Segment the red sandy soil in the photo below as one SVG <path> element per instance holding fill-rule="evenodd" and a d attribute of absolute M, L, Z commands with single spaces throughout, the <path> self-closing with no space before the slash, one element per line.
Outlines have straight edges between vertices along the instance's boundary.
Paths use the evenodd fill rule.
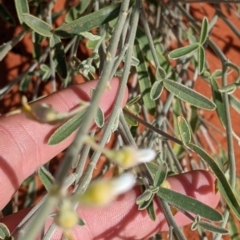
<path fill-rule="evenodd" d="M 0 84 L 0 88 L 1 88 L 21 74 L 29 65 L 32 59 L 32 46 L 30 34 L 27 34 L 23 40 L 13 48 L 0 64 L 1 79 Z M 240 40 L 232 32 L 226 24 L 219 18 L 211 33 L 211 39 L 214 41 L 227 57 L 231 61 L 240 66 Z M 0 113 L 3 114 L 20 106 L 20 94 L 16 86 L 1 100 L 0 109 Z M 192 4 L 192 11 L 199 23 L 205 15 L 210 20 L 214 13 L 214 6 L 210 4 Z M 21 27 L 15 27 L 7 26 L 0 18 L 0 44 L 9 40 L 19 32 L 21 31 Z M 221 69 L 221 63 L 214 54 L 213 52 L 208 49 L 207 52 L 207 58 L 210 65 L 209 66 L 212 71 L 216 69 Z M 211 91 L 209 86 L 200 78 L 196 82 L 195 89 L 208 97 L 211 97 Z M 204 117 L 218 128 L 222 129 L 221 124 L 215 112 L 204 111 Z M 240 129 L 239 125 L 240 119 L 238 113 L 231 109 L 232 126 L 236 134 L 240 136 Z M 240 174 L 240 164 L 238 160 L 240 156 L 240 149 L 236 141 L 234 139 L 234 145 L 237 169 L 237 173 Z M 226 137 L 225 137 L 209 129 L 223 148 L 227 149 L 226 142 Z M 240 21 L 233 13 L 229 13 L 224 9 L 224 13 L 236 26 L 240 26 Z M 189 227 L 185 227 L 185 232 L 188 239 L 199 239 L 197 232 L 192 232 Z M 3 2 L 11 13 L 16 17 L 13 1 L 3 1 Z M 41 93 L 46 94 L 50 94 L 50 84 L 44 85 L 40 85 Z M 64 1 L 58 1 L 55 7 L 57 11 L 62 8 Z M 234 71 L 228 78 L 229 83 L 237 76 Z M 31 96 L 33 89 L 33 84 L 31 84 L 26 95 Z M 87 52 L 82 44 L 80 49 L 84 56 Z M 211 154 L 208 144 L 203 142 L 207 151 Z M 238 91 L 236 91 L 236 95 L 240 96 Z M 218 149 L 218 147 L 215 143 L 215 148 Z M 223 9 L 225 8 L 221 5 Z"/>

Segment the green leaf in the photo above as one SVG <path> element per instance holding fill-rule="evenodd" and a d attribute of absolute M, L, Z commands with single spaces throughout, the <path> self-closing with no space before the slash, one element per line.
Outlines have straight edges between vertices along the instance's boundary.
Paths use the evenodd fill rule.
<path fill-rule="evenodd" d="M 165 72 L 165 74 L 169 72 L 171 69 L 171 67 L 169 63 L 167 58 L 166 58 L 164 54 L 164 50 L 159 42 L 155 42 L 157 43 L 154 43 L 155 51 L 160 65 L 162 70 L 161 75 L 162 79 L 164 79 L 163 75 Z M 148 40 L 146 39 L 146 52 L 144 48 L 144 50 L 147 59 L 151 64 L 152 65 L 156 67 L 154 62 L 153 59 L 152 53 L 150 48 L 147 47 Z M 140 31 L 138 28 L 137 37 L 140 36 L 141 38 L 147 38 L 145 33 Z"/>
<path fill-rule="evenodd" d="M 10 233 L 10 232 L 6 225 L 2 223 L 0 223 L 0 238 L 3 239 L 7 239 L 11 236 Z"/>
<path fill-rule="evenodd" d="M 149 189 L 145 189 L 145 190 L 141 195 L 137 197 L 136 201 L 136 205 L 137 203 L 138 205 L 142 203 L 151 199 L 153 194 L 152 193 Z"/>
<path fill-rule="evenodd" d="M 191 141 L 191 132 L 188 124 L 184 117 L 180 116 L 178 118 L 178 126 L 181 139 L 184 144 L 190 143 Z"/>
<path fill-rule="evenodd" d="M 54 182 L 54 179 L 51 173 L 43 166 L 41 166 L 38 171 L 38 174 L 44 186 L 49 193 Z"/>
<path fill-rule="evenodd" d="M 68 23 L 78 18 L 86 9 L 89 5 L 91 1 L 92 0 L 81 0 L 78 4 L 72 7 L 69 11 L 66 16 L 65 21 Z"/>
<path fill-rule="evenodd" d="M 19 91 L 23 92 L 27 92 L 29 85 L 32 79 L 32 76 L 28 74 L 26 76 L 21 79 L 19 87 Z"/>
<path fill-rule="evenodd" d="M 144 104 L 144 105 L 151 114 L 153 113 L 156 106 L 156 103 L 151 99 L 150 94 L 151 89 L 151 85 L 148 67 L 146 61 L 144 57 L 144 54 L 142 50 L 139 45 L 134 45 L 134 57 L 136 57 L 139 61 L 140 62 L 138 66 L 136 66 L 136 68 L 138 75 L 138 81 Z"/>
<path fill-rule="evenodd" d="M 36 189 L 38 186 L 36 179 L 37 178 L 33 178 L 33 179 L 29 184 L 27 187 L 27 191 L 25 200 L 24 204 L 24 208 L 27 208 L 33 206 L 35 199 L 36 201 L 37 193 Z"/>
<path fill-rule="evenodd" d="M 79 218 L 78 221 L 78 225 L 80 226 L 84 226 L 85 225 L 85 221 L 84 223 L 83 219 Z"/>
<path fill-rule="evenodd" d="M 227 227 L 229 231 L 229 236 L 231 240 L 240 240 L 240 230 L 238 226 L 237 227 L 238 223 L 230 214 L 227 224 Z"/>
<path fill-rule="evenodd" d="M 222 216 L 219 212 L 215 210 L 203 203 L 195 199 L 169 189 L 160 187 L 158 192 L 157 195 L 161 198 L 177 208 L 190 212 L 205 218 L 211 221 L 222 221 L 223 217 Z"/>
<path fill-rule="evenodd" d="M 67 121 L 56 130 L 51 136 L 48 141 L 48 144 L 51 145 L 55 145 L 61 142 L 68 137 L 75 131 L 79 128 L 81 122 L 85 111 L 82 111 Z"/>
<path fill-rule="evenodd" d="M 224 174 L 215 161 L 202 149 L 196 145 L 191 143 L 190 143 L 186 145 L 188 146 L 188 147 L 199 155 L 210 167 L 218 179 L 218 188 L 222 196 L 225 200 L 230 208 L 236 216 L 239 220 L 240 218 L 240 207 L 238 202 L 234 194 L 232 189 L 227 180 Z"/>
<path fill-rule="evenodd" d="M 3 43 L 0 47 L 0 61 L 2 61 L 2 60 L 15 45 L 22 40 L 26 33 L 26 31 L 24 30 L 22 31 L 9 41 L 5 43 Z"/>
<path fill-rule="evenodd" d="M 208 110 L 214 110 L 216 107 L 216 105 L 211 101 L 199 93 L 179 83 L 172 80 L 164 80 L 163 83 L 165 88 L 170 92 L 180 99 L 189 103 L 194 106 Z"/>
<path fill-rule="evenodd" d="M 214 78 L 221 78 L 222 76 L 222 69 L 218 69 L 214 71 L 211 76 Z"/>
<path fill-rule="evenodd" d="M 133 126 L 138 126 L 138 121 L 125 114 L 124 113 L 124 117 L 126 121 L 128 124 L 128 125 Z M 130 108 L 126 106 L 125 106 L 129 112 L 130 111 L 132 114 L 137 115 L 139 115 L 133 110 L 131 109 L 135 107 L 134 106 Z"/>
<path fill-rule="evenodd" d="M 151 202 L 147 208 L 147 211 L 149 216 L 152 221 L 155 221 L 156 219 L 156 215 L 153 202 L 151 200 Z"/>
<path fill-rule="evenodd" d="M 207 222 L 201 221 L 197 223 L 199 224 L 198 225 L 206 230 L 208 230 L 208 231 L 217 233 L 224 234 L 224 235 L 229 234 L 229 231 L 226 229 L 212 224 Z"/>
<path fill-rule="evenodd" d="M 240 113 L 240 100 L 238 99 L 233 95 L 229 95 L 229 101 L 231 106 L 239 113 Z"/>
<path fill-rule="evenodd" d="M 154 184 L 153 182 L 154 186 L 160 187 L 162 183 L 163 183 L 167 176 L 167 173 L 168 167 L 166 163 L 164 163 L 159 166 L 157 171 L 154 177 Z"/>
<path fill-rule="evenodd" d="M 150 93 L 150 98 L 153 100 L 157 100 L 160 96 L 163 90 L 163 81 L 156 81 L 152 86 Z"/>
<path fill-rule="evenodd" d="M 220 92 L 222 93 L 226 93 L 231 94 L 235 91 L 237 87 L 235 83 L 231 83 L 231 84 L 225 86 L 219 89 Z"/>
<path fill-rule="evenodd" d="M 56 69 L 61 78 L 64 79 L 67 77 L 67 66 L 66 59 L 65 55 L 64 48 L 60 39 L 56 36 L 51 36 L 50 39 L 50 45 L 52 58 Z"/>
<path fill-rule="evenodd" d="M 9 23 L 9 24 L 14 26 L 15 24 L 15 23 L 14 19 L 5 6 L 1 3 L 0 4 L 0 16 L 5 22 Z"/>
<path fill-rule="evenodd" d="M 95 49 L 95 48 L 99 42 L 99 40 L 95 40 L 97 41 L 87 41 L 86 46 L 88 49 Z"/>
<path fill-rule="evenodd" d="M 154 195 L 155 194 L 152 194 L 149 200 L 144 201 L 139 203 L 138 206 L 138 210 L 143 210 L 149 207 L 149 205 L 151 205 Z"/>
<path fill-rule="evenodd" d="M 103 8 L 98 11 L 92 13 L 78 19 L 69 23 L 64 24 L 58 28 L 54 30 L 54 34 L 55 34 L 63 38 L 67 38 L 72 36 L 75 35 L 79 35 L 79 33 L 84 32 L 90 31 L 91 29 L 96 28 L 116 18 L 119 14 L 121 3 L 116 3 Z"/>
<path fill-rule="evenodd" d="M 42 49 L 43 51 L 42 47 L 42 43 L 41 45 L 42 41 L 46 38 L 42 36 L 36 32 L 32 31 L 32 35 L 33 49 L 33 54 L 32 52 L 33 58 L 34 58 L 39 62 L 41 62 L 40 57 L 41 59 Z"/>
<path fill-rule="evenodd" d="M 105 122 L 104 118 L 104 115 L 102 110 L 100 109 L 102 108 L 98 108 L 98 109 L 95 116 L 95 122 L 98 127 L 101 128 L 104 126 L 104 120 Z"/>
<path fill-rule="evenodd" d="M 208 19 L 205 17 L 204 16 L 202 23 L 202 25 L 201 30 L 199 43 L 202 45 L 204 44 L 206 40 L 208 35 L 209 27 Z"/>
<path fill-rule="evenodd" d="M 22 24 L 24 21 L 22 17 L 22 14 L 27 13 L 29 13 L 29 9 L 28 2 L 27 0 L 23 0 L 19 1 L 20 0 L 14 0 L 17 13 L 20 24 Z"/>
<path fill-rule="evenodd" d="M 190 107 L 191 111 L 190 114 L 190 118 L 189 123 L 192 130 L 192 132 L 198 131 L 197 130 L 199 126 L 199 116 L 197 108 L 193 106 Z"/>
<path fill-rule="evenodd" d="M 198 49 L 198 71 L 199 75 L 203 73 L 205 64 L 205 51 L 203 47 L 201 45 Z"/>
<path fill-rule="evenodd" d="M 164 69 L 160 67 L 159 66 L 156 70 L 156 79 L 159 81 L 163 80 L 166 76 L 166 73 Z"/>
<path fill-rule="evenodd" d="M 221 93 L 219 92 L 219 88 L 217 83 L 215 79 L 216 78 L 210 77 L 209 79 L 210 81 L 212 93 L 214 103 L 216 104 L 216 108 L 218 116 L 222 124 L 226 127 L 226 121 L 225 110 Z"/>
<path fill-rule="evenodd" d="M 177 59 L 185 56 L 191 54 L 199 48 L 199 43 L 193 43 L 193 44 L 183 47 L 177 49 L 172 51 L 172 52 L 169 53 L 168 57 L 171 59 Z"/>
<path fill-rule="evenodd" d="M 92 34 L 91 32 L 84 32 L 80 33 L 80 35 L 87 39 L 91 41 L 97 41 L 101 39 L 101 36 Z"/>
<path fill-rule="evenodd" d="M 141 95 L 139 93 L 138 95 L 129 100 L 126 105 L 129 107 L 135 104 L 141 99 Z"/>
<path fill-rule="evenodd" d="M 23 13 L 25 14 L 22 14 L 22 19 L 26 24 L 27 25 L 34 31 L 43 36 L 47 37 L 51 37 L 52 35 L 52 28 L 49 24 L 38 18 L 34 16 L 27 13 Z"/>
<path fill-rule="evenodd" d="M 174 132 L 176 136 L 179 136 L 179 132 L 178 123 L 177 117 L 183 114 L 182 112 L 182 108 L 180 99 L 175 98 L 173 101 L 172 107 L 173 109 L 173 118 Z M 179 143 L 174 143 L 173 150 L 174 154 L 179 158 L 184 154 L 185 150 L 183 146 L 178 144 Z"/>

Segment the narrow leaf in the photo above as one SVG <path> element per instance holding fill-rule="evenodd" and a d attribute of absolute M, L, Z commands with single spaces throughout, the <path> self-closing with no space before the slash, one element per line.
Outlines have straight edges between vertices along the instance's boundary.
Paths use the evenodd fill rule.
<path fill-rule="evenodd" d="M 237 227 L 238 223 L 230 214 L 227 225 L 228 227 L 229 232 L 229 236 L 231 240 L 240 240 L 240 230 L 238 226 Z"/>
<path fill-rule="evenodd" d="M 25 21 L 22 18 L 22 14 L 27 13 L 29 13 L 29 9 L 28 2 L 27 0 L 23 0 L 19 1 L 20 0 L 14 0 L 17 13 L 20 24 L 21 24 Z"/>
<path fill-rule="evenodd" d="M 33 58 L 34 58 L 39 62 L 41 62 L 40 58 L 41 58 L 43 48 L 42 50 L 42 44 L 41 44 L 45 37 L 44 37 L 36 32 L 32 31 L 32 35 L 33 49 L 33 54 L 32 52 Z"/>
<path fill-rule="evenodd" d="M 158 186 L 157 187 L 161 186 L 162 182 L 163 183 L 167 176 L 167 172 L 168 168 L 166 163 L 164 163 L 159 166 L 157 171 L 154 177 L 154 186 Z"/>
<path fill-rule="evenodd" d="M 163 90 L 163 81 L 156 81 L 152 86 L 150 93 L 150 98 L 153 100 L 157 100 L 160 96 Z"/>
<path fill-rule="evenodd" d="M 14 26 L 15 24 L 15 23 L 14 19 L 5 6 L 1 3 L 0 4 L 0 16 L 5 22 L 9 23 L 9 24 Z"/>
<path fill-rule="evenodd" d="M 68 23 L 76 19 L 85 11 L 89 4 L 90 4 L 91 0 L 81 0 L 78 4 L 72 7 L 67 14 L 66 18 L 65 19 L 66 22 Z"/>
<path fill-rule="evenodd" d="M 68 137 L 75 131 L 79 128 L 81 122 L 85 111 L 83 111 L 81 112 L 72 118 L 70 119 L 58 128 L 51 136 L 48 141 L 48 143 L 49 145 L 53 145 L 57 144 L 61 142 Z"/>
<path fill-rule="evenodd" d="M 98 108 L 98 109 L 95 116 L 95 122 L 98 127 L 101 128 L 104 126 L 104 115 L 101 109 L 102 108 Z"/>
<path fill-rule="evenodd" d="M 151 202 L 147 208 L 147 211 L 149 216 L 152 221 L 155 221 L 156 219 L 156 215 L 153 202 Z"/>
<path fill-rule="evenodd" d="M 235 83 L 231 83 L 231 84 L 225 86 L 219 89 L 219 90 L 221 93 L 225 93 L 226 91 L 226 93 L 231 94 L 235 91 L 237 87 Z"/>
<path fill-rule="evenodd" d="M 15 45 L 22 40 L 26 33 L 26 31 L 24 30 L 22 31 L 9 41 L 5 43 L 3 43 L 0 47 L 0 61 L 2 61 L 2 60 Z"/>
<path fill-rule="evenodd" d="M 32 15 L 25 13 L 23 15 L 22 13 L 22 18 L 25 23 L 34 31 L 43 36 L 47 37 L 51 37 L 52 35 L 52 28 L 49 24 L 38 18 Z"/>
<path fill-rule="evenodd" d="M 206 17 L 204 17 L 202 23 L 202 25 L 201 30 L 199 43 L 202 45 L 204 44 L 206 40 L 208 35 L 208 31 L 209 27 L 208 20 Z"/>
<path fill-rule="evenodd" d="M 229 101 L 231 106 L 239 113 L 240 113 L 240 100 L 235 97 L 236 96 L 230 95 L 229 96 Z"/>
<path fill-rule="evenodd" d="M 142 202 L 138 204 L 138 210 L 143 210 L 149 207 L 149 206 L 152 202 L 154 195 L 155 194 L 152 194 L 150 199 Z"/>
<path fill-rule="evenodd" d="M 184 117 L 180 116 L 178 118 L 178 125 L 180 136 L 182 140 L 183 143 L 186 144 L 191 142 L 191 132 L 188 124 Z"/>
<path fill-rule="evenodd" d="M 192 132 L 198 131 L 197 130 L 199 127 L 199 116 L 197 108 L 193 106 L 191 106 L 190 118 L 189 123 L 192 130 Z"/>
<path fill-rule="evenodd" d="M 226 119 L 224 107 L 222 96 L 220 92 L 219 93 L 219 88 L 217 83 L 215 79 L 216 78 L 210 77 L 210 81 L 212 92 L 213 100 L 216 105 L 216 108 L 218 116 L 220 120 L 224 127 L 225 125 L 226 127 Z"/>
<path fill-rule="evenodd" d="M 160 67 L 159 66 L 156 70 L 156 79 L 160 81 L 162 80 L 166 77 L 166 73 L 164 69 Z"/>
<path fill-rule="evenodd" d="M 218 69 L 214 71 L 211 76 L 214 78 L 218 78 L 222 77 L 222 72 L 223 74 L 222 69 Z"/>
<path fill-rule="evenodd" d="M 134 97 L 127 102 L 127 106 L 129 107 L 135 104 L 141 99 L 141 95 L 139 93 L 138 95 Z"/>
<path fill-rule="evenodd" d="M 198 49 L 198 71 L 199 75 L 202 74 L 203 70 L 204 70 L 205 60 L 205 51 L 203 47 L 201 45 Z"/>
<path fill-rule="evenodd" d="M 240 218 L 240 207 L 238 202 L 234 194 L 232 189 L 227 180 L 224 174 L 215 161 L 202 149 L 194 144 L 190 143 L 186 145 L 199 155 L 211 168 L 215 175 L 218 179 L 218 188 L 221 193 L 222 196 L 225 200 L 230 208 L 236 216 L 239 220 Z"/>
<path fill-rule="evenodd" d="M 19 91 L 23 92 L 27 92 L 29 85 L 32 79 L 32 76 L 28 74 L 24 77 L 23 77 L 20 83 L 19 87 Z"/>
<path fill-rule="evenodd" d="M 229 234 L 229 231 L 226 229 L 212 224 L 207 222 L 200 221 L 199 223 L 198 221 L 198 225 L 206 230 L 217 233 L 224 234 L 224 235 Z"/>
<path fill-rule="evenodd" d="M 50 39 L 50 43 L 51 53 L 55 67 L 58 73 L 62 79 L 65 79 L 67 76 L 67 68 L 66 59 L 65 55 L 64 48 L 60 39 L 56 36 L 51 36 Z"/>
<path fill-rule="evenodd" d="M 190 197 L 174 191 L 169 189 L 160 187 L 157 195 L 161 198 L 177 208 L 181 209 L 182 210 L 188 211 L 205 218 L 212 221 L 222 221 L 223 218 L 221 214 L 217 211 L 197 200 Z"/>
<path fill-rule="evenodd" d="M 7 239 L 11 236 L 10 233 L 10 232 L 6 225 L 2 223 L 0 223 L 0 238 L 3 239 Z"/>
<path fill-rule="evenodd" d="M 134 57 L 136 57 L 139 61 L 140 62 L 138 66 L 136 66 L 136 68 L 138 75 L 138 80 L 141 94 L 143 99 L 144 105 L 148 110 L 151 113 L 153 113 L 156 106 L 155 102 L 151 99 L 150 94 L 151 88 L 151 84 L 148 67 L 145 59 L 144 56 L 143 50 L 141 49 L 139 45 L 135 45 L 134 48 Z"/>
<path fill-rule="evenodd" d="M 97 41 L 101 39 L 102 38 L 98 35 L 95 35 L 90 32 L 83 32 L 81 33 L 80 34 L 80 35 L 87 39 L 91 41 Z"/>
<path fill-rule="evenodd" d="M 54 180 L 54 179 L 50 172 L 43 166 L 41 166 L 38 171 L 38 174 L 44 186 L 48 192 L 49 192 L 53 184 Z"/>
<path fill-rule="evenodd" d="M 193 105 L 194 106 L 208 110 L 214 110 L 216 107 L 214 103 L 199 93 L 179 83 L 172 80 L 164 80 L 163 82 L 164 86 L 168 91 L 172 93 L 177 97 Z"/>
<path fill-rule="evenodd" d="M 153 195 L 151 191 L 147 189 L 141 194 L 141 195 L 137 197 L 136 202 L 136 204 L 140 204 L 151 199 L 152 195 Z"/>
<path fill-rule="evenodd" d="M 187 55 L 191 54 L 199 48 L 199 44 L 197 43 L 193 43 L 193 44 L 180 48 L 176 49 L 169 53 L 168 57 L 171 59 L 177 59 L 181 57 L 183 57 Z"/>
<path fill-rule="evenodd" d="M 78 19 L 69 23 L 64 24 L 58 28 L 54 30 L 54 34 L 55 34 L 63 38 L 67 38 L 72 36 L 74 35 L 78 35 L 82 32 L 86 32 L 94 28 L 96 28 L 116 18 L 119 14 L 121 3 L 117 3 L 103 8 L 98 11 L 92 13 Z"/>

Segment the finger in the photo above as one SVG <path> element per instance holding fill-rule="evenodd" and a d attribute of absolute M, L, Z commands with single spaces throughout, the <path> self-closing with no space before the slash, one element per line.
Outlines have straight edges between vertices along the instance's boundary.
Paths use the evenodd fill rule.
<path fill-rule="evenodd" d="M 84 240 L 97 239 L 143 239 L 153 235 L 158 232 L 167 231 L 168 227 L 164 215 L 156 202 L 154 204 L 157 214 L 156 221 L 152 221 L 149 217 L 146 211 L 139 211 L 135 202 L 137 197 L 141 194 L 140 190 L 137 186 L 135 189 L 119 197 L 108 206 L 94 209 L 92 208 L 78 208 L 79 216 L 86 222 L 85 226 L 76 226 L 73 230 L 74 239 Z M 213 208 L 217 206 L 220 197 L 219 193 L 215 194 L 215 188 L 214 183 L 215 179 L 211 173 L 203 170 L 198 170 L 186 173 L 169 177 L 168 180 L 171 186 L 171 189 L 194 198 L 208 205 Z M 12 230 L 16 227 L 21 218 L 26 214 L 26 210 L 3 219 L 4 223 Z M 181 227 L 191 223 L 190 219 L 180 212 L 177 212 L 174 216 L 178 226 Z M 52 238 L 54 240 L 59 240 L 62 234 L 61 228 L 57 230 Z M 49 220 L 46 227 L 47 230 L 52 220 Z"/>
<path fill-rule="evenodd" d="M 74 138 L 74 133 L 64 141 L 57 145 L 51 146 L 47 144 L 48 138 L 56 127 L 46 124 L 41 124 L 26 118 L 25 114 L 19 114 L 6 117 L 2 117 L 0 120 L 0 147 L 0 186 L 2 186 L 0 193 L 0 210 L 9 201 L 13 193 L 19 187 L 23 180 L 33 173 L 38 167 L 44 164 L 68 146 Z M 79 105 L 79 99 L 90 101 L 90 90 L 96 87 L 98 81 L 92 81 L 90 82 L 73 86 L 53 94 L 37 102 L 44 102 L 52 105 L 57 111 L 66 112 Z M 106 89 L 99 104 L 105 115 L 107 118 L 111 110 L 119 87 L 120 79 L 114 78 L 110 83 L 111 87 Z M 126 89 L 124 98 L 123 105 L 126 103 L 127 97 L 127 91 Z"/>

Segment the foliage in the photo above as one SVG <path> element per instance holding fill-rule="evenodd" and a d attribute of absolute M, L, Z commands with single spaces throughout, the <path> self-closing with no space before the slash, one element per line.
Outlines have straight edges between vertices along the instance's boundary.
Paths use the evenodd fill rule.
<path fill-rule="evenodd" d="M 74 217 L 74 225 L 78 220 L 74 214 L 74 199 L 85 191 L 91 181 L 93 172 L 102 153 L 109 157 L 116 149 L 107 155 L 104 146 L 117 129 L 122 139 L 116 146 L 131 145 L 138 148 L 149 148 L 154 150 L 158 155 L 153 162 L 140 165 L 145 171 L 139 171 L 139 181 L 147 178 L 147 184 L 143 181 L 143 194 L 136 199 L 139 210 L 147 209 L 150 218 L 155 221 L 156 217 L 152 202 L 153 196 L 157 197 L 162 206 L 168 208 L 168 204 L 182 211 L 193 212 L 196 216 L 192 228 L 202 234 L 204 230 L 212 232 L 214 239 L 220 239 L 223 234 L 227 234 L 226 223 L 231 226 L 230 234 L 237 231 L 232 217 L 227 222 L 230 212 L 240 220 L 240 207 L 235 189 L 236 171 L 233 144 L 233 138 L 240 139 L 231 127 L 230 106 L 239 113 L 240 100 L 234 94 L 240 83 L 240 67 L 227 59 L 223 52 L 211 38 L 211 32 L 217 18 L 223 19 L 235 35 L 239 37 L 239 30 L 225 15 L 225 8 L 239 17 L 240 7 L 239 1 L 212 1 L 215 7 L 215 15 L 210 19 L 205 17 L 199 21 L 190 11 L 195 2 L 206 2 L 204 1 L 173 1 L 143 1 L 139 0 L 111 1 L 97 1 L 83 0 L 72 6 L 67 1 L 62 9 L 56 11 L 54 7 L 57 1 L 15 0 L 15 6 L 19 23 L 22 30 L 10 40 L 0 46 L 0 60 L 2 61 L 23 38 L 30 35 L 33 40 L 32 65 L 17 78 L 2 88 L 0 92 L 2 99 L 16 85 L 23 94 L 27 92 L 31 84 L 35 85 L 36 96 L 40 98 L 38 87 L 33 79 L 37 79 L 44 85 L 51 81 L 52 93 L 73 84 L 75 78 L 81 75 L 84 81 L 91 81 L 99 76 L 98 88 L 92 92 L 91 101 L 80 106 L 78 110 L 64 116 L 48 106 L 42 105 L 32 108 L 24 101 L 25 113 L 37 121 L 52 124 L 61 122 L 63 124 L 47 139 L 50 145 L 58 144 L 80 127 L 73 144 L 69 147 L 54 177 L 43 165 L 37 172 L 49 195 L 32 210 L 31 217 L 23 220 L 25 224 L 20 226 L 20 233 L 16 239 L 32 240 L 40 230 L 53 206 L 60 206 L 60 214 L 62 204 Z M 161 186 L 169 174 L 183 172 L 183 162 L 191 153 L 200 156 L 189 161 L 189 165 L 198 169 L 204 167 L 211 170 L 217 178 L 216 186 L 226 203 L 221 203 L 224 211 L 220 213 L 196 200 Z M 202 111 L 213 111 L 217 113 L 223 127 L 221 131 L 227 136 L 227 164 L 220 161 L 224 158 L 220 148 L 215 162 L 212 152 L 208 154 L 198 137 L 203 128 L 214 129 L 201 114 Z M 108 82 L 114 75 L 122 78 L 115 105 L 107 122 L 105 124 L 104 114 L 97 105 Z M 0 2 L 0 17 L 14 28 L 17 23 L 4 4 Z M 214 71 L 210 69 L 206 52 L 209 48 L 220 60 L 222 66 Z M 194 88 L 195 81 L 205 80 L 212 92 L 211 98 L 206 97 L 204 91 L 200 92 Z M 96 145 L 94 131 L 87 137 L 92 121 L 103 131 L 100 141 Z M 122 112 L 121 105 L 125 87 L 128 83 L 131 98 Z M 89 53 L 87 58 L 82 60 L 78 53 L 80 44 L 84 44 Z M 8 239 L 11 234 L 5 226 L 0 224 L 0 238 Z M 173 232 L 177 239 L 186 239 L 178 226 L 174 225 Z M 61 191 L 67 188 L 73 184 L 75 189 L 64 197 Z M 236 76 L 233 82 L 228 82 L 228 76 L 235 70 Z M 46 239 L 50 239 L 55 229 L 54 225 L 46 234 Z M 172 223 L 171 211 L 166 211 L 166 218 Z M 83 173 L 88 155 L 91 162 Z M 206 134 L 206 140 L 211 145 L 212 136 Z M 194 73 L 189 84 L 188 77 L 192 69 Z M 30 179 L 26 184 L 30 186 L 36 180 Z M 145 126 L 144 131 L 139 131 L 140 124 Z M 174 50 L 170 49 L 177 41 L 178 45 Z M 132 82 L 137 79 L 137 87 L 134 87 Z M 213 224 L 221 220 L 221 226 Z M 21 233 L 28 231 L 28 237 Z M 85 223 L 80 218 L 81 226 Z M 28 201 L 32 201 L 29 194 Z M 91 147 L 94 153 L 89 152 Z M 36 116 L 40 111 L 41 115 Z M 80 150 L 83 154 L 79 155 Z"/>

